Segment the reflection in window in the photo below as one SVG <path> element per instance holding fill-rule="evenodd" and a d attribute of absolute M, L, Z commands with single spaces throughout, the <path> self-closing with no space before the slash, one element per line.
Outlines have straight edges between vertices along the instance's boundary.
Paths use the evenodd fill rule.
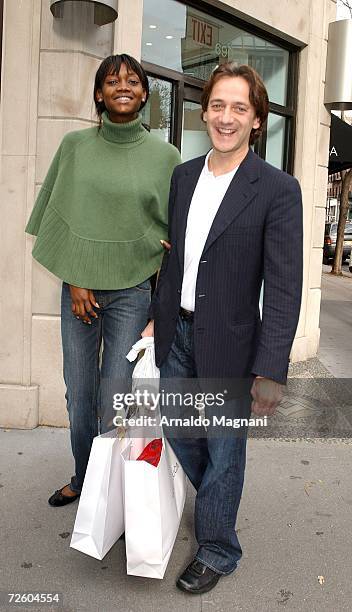
<path fill-rule="evenodd" d="M 267 130 L 266 153 L 265 159 L 271 164 L 280 169 L 283 169 L 284 144 L 285 140 L 285 117 L 269 113 L 267 125 Z"/>
<path fill-rule="evenodd" d="M 172 91 L 172 85 L 170 82 L 152 77 L 148 77 L 150 91 L 150 95 L 148 101 L 141 114 L 142 114 L 143 123 L 147 125 L 151 132 L 154 133 L 163 140 L 170 143 L 171 137 L 171 113 Z"/>
<path fill-rule="evenodd" d="M 188 74 L 206 81 L 218 64 L 233 60 L 239 64 L 248 64 L 257 70 L 264 80 L 271 101 L 282 105 L 286 104 L 287 77 L 289 53 L 284 49 L 196 9 L 179 3 L 175 0 L 144 0 L 143 34 L 142 41 L 142 60 Z"/>

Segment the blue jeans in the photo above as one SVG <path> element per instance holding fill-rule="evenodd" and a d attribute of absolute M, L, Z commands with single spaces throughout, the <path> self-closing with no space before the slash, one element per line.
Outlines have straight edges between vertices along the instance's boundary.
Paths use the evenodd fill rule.
<path fill-rule="evenodd" d="M 113 419 L 116 414 L 113 409 L 113 399 L 109 391 L 114 383 L 124 386 L 124 391 L 131 389 L 131 376 L 135 364 L 128 361 L 126 355 L 134 343 L 140 339 L 140 335 L 147 322 L 150 299 L 150 281 L 148 280 L 132 288 L 117 290 L 93 290 L 96 300 L 100 306 L 98 319 L 93 318 L 91 326 L 75 318 L 71 310 L 71 298 L 68 284 L 63 282 L 61 304 L 61 324 L 64 378 L 67 390 L 66 397 L 70 423 L 71 443 L 75 464 L 75 474 L 71 480 L 71 489 L 76 492 L 80 492 L 82 487 L 92 444 L 94 437 L 113 428 Z"/>
<path fill-rule="evenodd" d="M 243 488 L 246 454 L 246 436 L 221 438 L 222 437 L 169 437 L 166 430 L 166 435 L 187 475 L 197 492 L 195 503 L 195 534 L 199 546 L 196 559 L 220 574 L 228 574 L 235 570 L 238 562 L 242 555 L 242 550 L 235 529 L 237 514 Z M 196 378 L 197 374 L 194 359 L 193 332 L 193 322 L 179 318 L 175 338 L 169 353 L 160 371 L 162 379 L 180 378 Z"/>

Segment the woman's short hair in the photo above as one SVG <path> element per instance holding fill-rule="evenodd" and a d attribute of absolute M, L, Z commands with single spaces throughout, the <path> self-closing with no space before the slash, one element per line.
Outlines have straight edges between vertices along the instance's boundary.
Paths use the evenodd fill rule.
<path fill-rule="evenodd" d="M 102 89 L 104 83 L 107 76 L 115 74 L 118 75 L 122 64 L 126 65 L 128 71 L 134 72 L 138 76 L 145 91 L 145 100 L 141 105 L 140 110 L 144 107 L 147 102 L 149 95 L 149 84 L 147 75 L 140 63 L 133 57 L 127 54 L 121 54 L 117 55 L 112 55 L 105 58 L 100 65 L 95 76 L 94 89 L 93 96 L 97 115 L 101 124 L 102 113 L 106 110 L 104 101 L 100 102 L 97 101 L 97 91 Z"/>
<path fill-rule="evenodd" d="M 210 78 L 204 86 L 201 98 L 202 116 L 203 120 L 203 113 L 207 111 L 211 93 L 215 84 L 222 78 L 227 77 L 241 77 L 245 79 L 249 86 L 249 99 L 256 112 L 256 116 L 260 122 L 260 127 L 256 129 L 252 129 L 249 143 L 252 144 L 258 139 L 261 134 L 269 112 L 269 101 L 266 88 L 259 74 L 251 67 L 247 65 L 239 65 L 235 62 L 227 62 L 217 67 L 213 72 Z"/>

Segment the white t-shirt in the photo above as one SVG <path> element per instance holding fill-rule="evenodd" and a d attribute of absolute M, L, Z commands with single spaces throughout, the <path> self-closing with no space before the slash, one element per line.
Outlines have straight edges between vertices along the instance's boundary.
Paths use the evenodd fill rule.
<path fill-rule="evenodd" d="M 227 190 L 237 170 L 238 166 L 231 171 L 216 177 L 209 169 L 208 162 L 212 149 L 206 156 L 205 163 L 199 178 L 193 195 L 188 214 L 185 238 L 184 272 L 181 295 L 181 307 L 190 311 L 194 311 L 195 307 L 195 292 L 198 269 L 202 253 L 214 219 Z"/>

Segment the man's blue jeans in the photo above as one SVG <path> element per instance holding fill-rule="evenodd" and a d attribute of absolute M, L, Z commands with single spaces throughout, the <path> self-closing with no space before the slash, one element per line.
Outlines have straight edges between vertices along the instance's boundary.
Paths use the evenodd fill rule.
<path fill-rule="evenodd" d="M 92 319 L 91 325 L 83 323 L 74 316 L 71 310 L 72 303 L 68 284 L 63 283 L 61 305 L 61 323 L 64 378 L 67 390 L 66 395 L 70 424 L 72 450 L 75 461 L 75 474 L 71 480 L 71 489 L 76 492 L 80 492 L 82 487 L 93 439 L 99 432 L 99 419 L 101 434 L 115 427 L 112 422 L 115 415 L 113 408 L 113 399 L 107 391 L 115 382 L 124 387 L 124 391 L 130 391 L 130 384 L 134 363 L 130 363 L 126 357 L 133 344 L 139 340 L 141 332 L 147 323 L 150 300 L 150 281 L 148 280 L 132 288 L 117 290 L 93 290 L 96 300 L 100 306 L 98 319 Z M 103 385 L 108 380 L 111 384 Z"/>
<path fill-rule="evenodd" d="M 195 503 L 195 533 L 199 548 L 195 558 L 218 573 L 228 574 L 235 570 L 242 552 L 235 530 L 237 514 L 243 487 L 246 453 L 246 434 L 239 437 L 232 436 L 224 438 L 218 437 L 170 437 L 165 433 L 187 475 L 197 491 Z M 160 371 L 161 379 L 182 378 L 195 378 L 197 374 L 194 359 L 193 334 L 193 322 L 179 318 L 175 338 L 169 353 Z"/>

